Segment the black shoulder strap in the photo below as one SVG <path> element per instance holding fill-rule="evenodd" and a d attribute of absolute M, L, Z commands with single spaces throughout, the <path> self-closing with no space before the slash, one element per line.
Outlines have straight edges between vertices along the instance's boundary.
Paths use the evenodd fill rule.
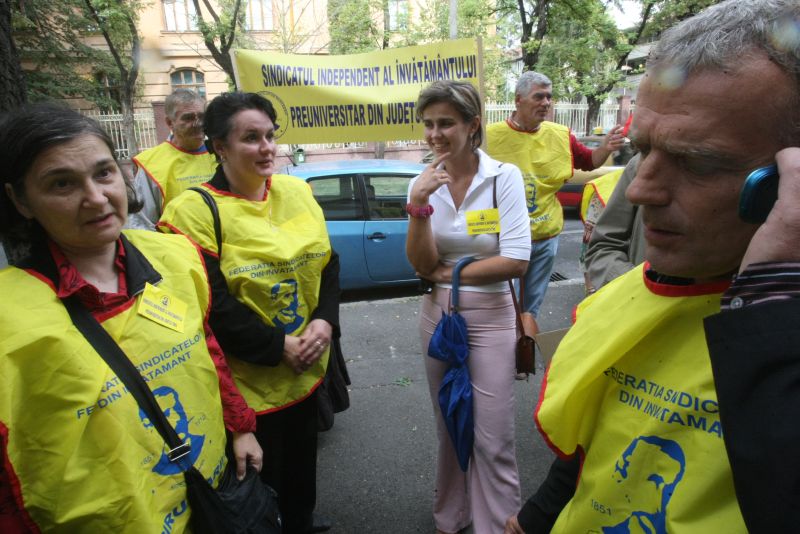
<path fill-rule="evenodd" d="M 170 460 L 174 461 L 190 452 L 191 448 L 189 443 L 183 443 L 159 406 L 152 392 L 140 374 L 116 342 L 81 303 L 74 295 L 62 300 L 74 324 L 83 335 L 101 356 L 129 391 L 171 450 L 167 454 Z"/>
<path fill-rule="evenodd" d="M 217 247 L 217 254 L 221 257 L 222 242 L 221 235 L 221 223 L 217 205 L 212 196 L 205 190 L 199 187 L 190 187 L 189 189 L 197 192 L 201 195 L 208 206 L 212 214 L 214 225 L 215 235 Z"/>

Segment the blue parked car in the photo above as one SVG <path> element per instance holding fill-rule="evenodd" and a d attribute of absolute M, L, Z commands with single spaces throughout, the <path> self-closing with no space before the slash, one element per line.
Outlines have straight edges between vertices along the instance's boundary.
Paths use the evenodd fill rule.
<path fill-rule="evenodd" d="M 424 170 L 425 165 L 399 160 L 345 160 L 329 162 L 310 163 L 284 167 L 279 172 L 296 176 L 307 181 L 324 213 L 331 242 L 341 259 L 340 286 L 344 290 L 412 284 L 417 282 L 414 271 L 406 258 L 405 246 L 408 224 L 405 206 L 409 181 Z"/>

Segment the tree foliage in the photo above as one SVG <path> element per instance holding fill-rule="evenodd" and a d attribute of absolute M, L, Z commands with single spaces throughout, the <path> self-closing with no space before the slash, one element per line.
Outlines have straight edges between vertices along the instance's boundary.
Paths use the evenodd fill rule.
<path fill-rule="evenodd" d="M 129 155 L 134 156 L 138 151 L 134 127 L 134 104 L 140 64 L 141 43 L 138 33 L 137 24 L 143 4 L 136 0 L 84 0 L 87 16 L 95 24 L 94 28 L 102 35 L 116 70 L 119 82 L 119 103 L 121 107 L 123 128 Z"/>
<path fill-rule="evenodd" d="M 384 0 L 328 0 L 328 11 L 331 54 L 347 54 L 365 52 L 386 48 L 426 44 L 449 39 L 449 0 L 426 0 L 412 3 L 419 13 L 398 16 L 397 29 L 390 30 L 388 26 L 388 2 Z M 481 0 L 459 0 L 457 15 L 457 38 L 482 37 L 484 47 L 484 69 L 487 91 L 492 98 L 496 98 L 498 90 L 504 86 L 505 68 L 500 38 L 494 33 L 495 19 L 491 3 Z"/>
<path fill-rule="evenodd" d="M 116 81 L 114 63 L 108 53 L 89 46 L 84 39 L 96 31 L 95 23 L 87 16 L 83 0 L 25 0 L 14 2 L 12 10 L 12 22 L 13 32 L 23 66 L 28 99 L 34 101 L 57 99 L 82 98 L 102 108 L 119 108 L 120 104 L 106 90 L 101 80 L 107 77 Z"/>
<path fill-rule="evenodd" d="M 383 21 L 384 6 L 382 0 L 328 0 L 328 14 L 330 41 L 329 49 L 331 54 L 336 55 L 360 53 L 383 49 L 385 40 Z"/>
<path fill-rule="evenodd" d="M 228 76 L 230 80 L 234 80 L 234 71 L 230 51 L 234 46 L 238 46 L 239 42 L 237 36 L 241 34 L 241 29 L 245 23 L 241 0 L 217 0 L 217 11 L 209 0 L 202 1 L 205 11 L 201 7 L 200 0 L 192 0 L 195 8 L 198 29 L 201 33 L 206 47 L 216 63 Z"/>
<path fill-rule="evenodd" d="M 20 63 L 16 46 L 12 35 L 11 14 L 11 8 L 9 0 L 0 0 L 0 113 L 14 109 L 26 101 L 26 86 Z"/>
<path fill-rule="evenodd" d="M 508 17 L 514 9 L 519 22 L 509 27 L 519 30 L 519 45 L 525 70 L 536 70 L 546 74 L 554 81 L 554 93 L 561 98 L 585 97 L 589 105 L 587 131 L 595 124 L 601 103 L 609 93 L 624 78 L 622 69 L 635 45 L 644 39 L 655 40 L 663 30 L 721 0 L 638 0 L 640 15 L 637 22 L 630 28 L 619 30 L 609 14 L 610 5 L 620 3 L 601 0 L 500 0 L 497 5 L 498 15 Z M 526 31 L 526 24 L 531 28 Z"/>

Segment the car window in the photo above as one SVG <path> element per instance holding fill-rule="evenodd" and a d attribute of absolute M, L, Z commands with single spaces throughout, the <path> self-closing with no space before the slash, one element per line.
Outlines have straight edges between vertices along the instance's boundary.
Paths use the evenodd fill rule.
<path fill-rule="evenodd" d="M 406 219 L 406 214 L 404 207 L 406 203 L 408 186 L 412 175 L 375 175 L 365 174 L 364 178 L 370 215 L 370 219 Z"/>
<path fill-rule="evenodd" d="M 309 178 L 308 182 L 312 189 L 313 194 L 323 211 L 325 219 L 329 221 L 360 220 L 365 219 L 361 199 L 361 194 L 357 182 L 357 176 L 330 176 L 330 177 Z"/>

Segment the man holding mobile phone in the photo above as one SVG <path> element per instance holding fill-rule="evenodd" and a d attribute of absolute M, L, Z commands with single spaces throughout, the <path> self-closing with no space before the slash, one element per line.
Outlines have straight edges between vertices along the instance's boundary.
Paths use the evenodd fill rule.
<path fill-rule="evenodd" d="M 800 145 L 800 4 L 795 0 L 727 0 L 669 29 L 651 52 L 630 135 L 642 157 L 626 197 L 641 209 L 646 243 L 645 262 L 579 304 L 575 325 L 563 340 L 550 365 L 536 415 L 537 425 L 559 457 L 541 488 L 506 525 L 506 533 L 533 532 L 795 532 L 800 521 L 800 466 L 794 458 L 800 439 L 800 329 L 797 318 L 800 272 L 800 262 L 800 154 L 785 148 Z M 782 176 L 778 202 L 762 226 L 739 218 L 739 195 L 750 171 L 776 161 Z"/>

